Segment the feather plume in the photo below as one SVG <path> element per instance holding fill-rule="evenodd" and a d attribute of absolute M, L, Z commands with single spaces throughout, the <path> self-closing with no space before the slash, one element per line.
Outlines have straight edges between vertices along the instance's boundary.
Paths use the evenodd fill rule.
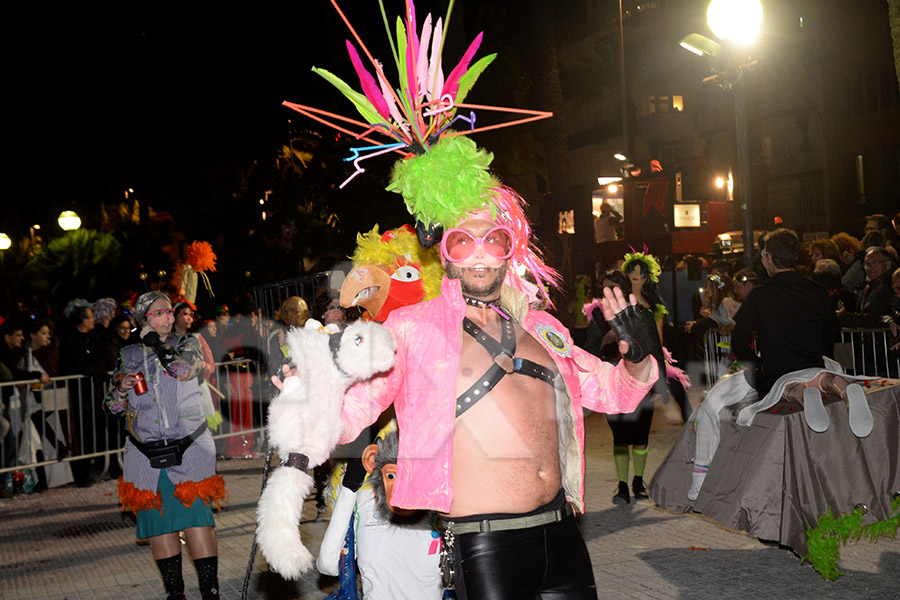
<path fill-rule="evenodd" d="M 379 82 L 382 94 L 388 107 L 388 109 L 395 125 L 408 136 L 410 135 L 410 130 L 406 121 L 402 116 L 387 82 L 383 79 L 379 78 Z M 379 69 L 383 70 L 381 63 L 376 61 Z"/>
<path fill-rule="evenodd" d="M 416 66 L 418 89 L 416 93 L 417 99 L 423 97 L 426 91 L 428 74 L 428 48 L 432 33 L 432 17 L 429 13 L 424 20 L 418 51 L 416 62 Z"/>
<path fill-rule="evenodd" d="M 480 32 L 472 42 L 457 65 L 448 76 L 446 81 L 442 89 L 441 95 L 449 94 L 455 97 L 459 87 L 459 80 L 466 72 L 472 59 L 480 46 L 483 36 L 483 32 Z"/>
<path fill-rule="evenodd" d="M 478 61 L 464 74 L 460 78 L 455 102 L 458 104 L 464 102 L 468 93 L 477 80 L 480 75 L 493 61 L 498 54 L 494 53 L 486 56 L 482 58 Z"/>
<path fill-rule="evenodd" d="M 431 46 L 431 52 L 426 83 L 426 98 L 431 102 L 435 96 L 435 90 L 442 90 L 444 83 L 444 78 L 441 63 L 441 57 L 440 53 L 443 37 L 443 30 L 442 19 L 438 18 L 434 31 Z"/>
<path fill-rule="evenodd" d="M 350 41 L 346 39 L 346 47 L 353 66 L 360 80 L 364 94 L 377 111 L 382 118 L 389 122 L 391 117 L 389 108 L 373 76 L 367 71 L 363 65 L 356 49 Z"/>
<path fill-rule="evenodd" d="M 373 125 L 380 123 L 382 120 L 377 110 L 365 96 L 355 91 L 340 78 L 324 69 L 313 67 L 312 71 L 323 77 L 333 85 L 351 101 L 357 109 L 361 116 L 369 123 Z"/>

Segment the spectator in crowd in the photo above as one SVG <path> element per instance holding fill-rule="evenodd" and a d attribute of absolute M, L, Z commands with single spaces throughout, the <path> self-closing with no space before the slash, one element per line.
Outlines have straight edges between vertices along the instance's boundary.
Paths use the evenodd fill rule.
<path fill-rule="evenodd" d="M 91 306 L 95 319 L 95 334 L 102 334 L 107 331 L 109 324 L 116 314 L 117 308 L 117 304 L 113 298 L 101 298 L 96 301 Z"/>
<path fill-rule="evenodd" d="M 841 261 L 841 252 L 837 244 L 831 239 L 819 239 L 811 242 L 809 249 L 812 264 L 814 265 L 819 261 L 823 259 L 830 259 L 838 263 Z"/>
<path fill-rule="evenodd" d="M 28 462 L 40 462 L 68 457 L 69 452 L 59 413 L 56 404 L 57 388 L 35 384 L 21 390 L 23 414 L 20 449 L 29 446 L 25 453 L 28 457 Z M 51 345 L 51 322 L 46 319 L 32 319 L 27 322 L 24 332 L 26 337 L 25 353 L 18 365 L 27 371 L 38 372 L 45 376 L 50 376 L 37 358 L 35 352 Z M 73 478 L 70 466 L 66 461 L 36 468 L 38 482 L 35 491 L 40 491 L 72 482 Z M 67 394 L 63 385 L 58 391 L 63 394 Z"/>
<path fill-rule="evenodd" d="M 870 231 L 865 234 L 860 245 L 861 249 L 854 254 L 854 259 L 842 277 L 842 286 L 855 294 L 856 299 L 860 297 L 866 282 L 867 277 L 864 267 L 864 260 L 868 249 L 874 247 L 883 247 L 885 240 L 883 235 L 876 231 Z"/>
<path fill-rule="evenodd" d="M 842 276 L 855 261 L 855 253 L 860 250 L 860 241 L 856 238 L 844 232 L 840 232 L 831 238 L 838 247 L 840 256 L 838 262 L 841 267 Z"/>
<path fill-rule="evenodd" d="M 311 314 L 305 300 L 298 296 L 291 296 L 284 300 L 278 312 L 278 319 L 275 323 L 272 332 L 268 335 L 267 345 L 270 376 L 280 372 L 281 366 L 287 357 L 287 334 L 293 327 L 302 328 Z"/>
<path fill-rule="evenodd" d="M 0 337 L 2 341 L 0 345 L 0 382 L 6 382 L 39 379 L 43 385 L 52 382 L 48 376 L 35 370 L 25 370 L 18 365 L 24 339 L 23 328 L 16 318 L 5 319 L 0 326 Z M 0 466 L 5 467 L 12 465 L 16 455 L 16 440 L 11 423 L 13 419 L 9 411 L 11 398 L 15 388 L 11 386 L 2 386 L 2 414 L 0 420 Z"/>
<path fill-rule="evenodd" d="M 610 242 L 616 240 L 621 229 L 622 220 L 622 216 L 611 207 L 607 202 L 603 201 L 600 206 L 600 215 L 594 218 L 594 239 L 595 243 Z"/>
<path fill-rule="evenodd" d="M 733 281 L 726 273 L 715 273 L 708 276 L 703 292 L 705 297 L 701 311 L 701 319 L 695 322 L 688 322 L 685 326 L 686 331 L 701 337 L 709 330 L 715 328 L 721 335 L 729 335 L 734 328 L 735 323 L 734 317 L 740 307 L 740 302 L 734 295 Z"/>
<path fill-rule="evenodd" d="M 883 247 L 872 247 L 867 250 L 864 262 L 866 277 L 866 284 L 856 308 L 858 313 L 873 316 L 881 316 L 889 314 L 893 295 L 891 284 L 891 275 L 897 267 L 893 254 Z"/>
<path fill-rule="evenodd" d="M 855 305 L 856 299 L 853 294 L 841 286 L 841 273 L 839 264 L 835 261 L 831 259 L 821 259 L 815 263 L 814 271 L 812 275 L 812 279 L 824 287 L 833 303 L 835 310 L 840 313 Z"/>
<path fill-rule="evenodd" d="M 761 285 L 758 275 L 752 269 L 744 268 L 735 273 L 734 280 L 734 294 L 739 302 L 744 302 L 752 290 Z"/>
<path fill-rule="evenodd" d="M 897 351 L 900 341 L 900 267 L 892 273 L 892 282 L 893 296 L 891 300 L 891 311 L 889 316 L 885 321 L 888 325 L 891 332 L 890 349 Z"/>
<path fill-rule="evenodd" d="M 119 350 L 126 346 L 139 341 L 136 330 L 133 326 L 130 318 L 124 315 L 118 315 L 110 321 L 109 327 L 110 337 L 115 347 Z"/>
<path fill-rule="evenodd" d="M 896 250 L 900 251 L 900 238 L 891 221 L 885 214 L 874 214 L 866 217 L 865 232 L 875 231 L 879 233 L 884 237 L 884 246 L 892 247 Z"/>
<path fill-rule="evenodd" d="M 229 358 L 242 361 L 227 367 L 229 387 L 228 417 L 231 421 L 232 431 L 245 431 L 262 424 L 264 409 L 261 398 L 255 396 L 253 383 L 254 377 L 267 373 L 267 363 L 258 326 L 258 309 L 250 293 L 236 298 L 235 306 L 236 310 L 222 339 L 224 352 Z M 224 441 L 223 454 L 230 457 L 250 457 L 254 454 L 255 436 L 251 433 L 238 436 L 231 436 Z"/>
<path fill-rule="evenodd" d="M 75 432 L 71 440 L 72 449 L 83 455 L 106 449 L 105 414 L 101 409 L 100 402 L 108 376 L 105 367 L 99 359 L 98 339 L 93 333 L 95 321 L 90 304 L 72 301 L 68 313 L 68 327 L 60 342 L 60 353 L 61 365 L 64 375 L 82 375 L 69 387 L 72 393 L 70 415 Z M 102 473 L 102 461 L 88 458 L 72 461 L 72 468 L 76 486 L 87 487 L 93 484 L 95 479 L 91 469 Z"/>

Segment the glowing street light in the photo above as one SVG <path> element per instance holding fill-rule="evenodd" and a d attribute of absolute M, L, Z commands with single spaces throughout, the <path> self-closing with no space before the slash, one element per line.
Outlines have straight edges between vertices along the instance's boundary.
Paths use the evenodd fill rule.
<path fill-rule="evenodd" d="M 707 23 L 713 33 L 721 40 L 745 46 L 755 40 L 761 28 L 763 16 L 763 8 L 760 0 L 712 0 L 708 6 L 707 15 Z"/>
<path fill-rule="evenodd" d="M 715 180 L 715 184 L 716 188 L 721 189 L 725 187 L 726 182 L 724 177 L 720 176 L 717 176 Z"/>
<path fill-rule="evenodd" d="M 711 0 L 707 12 L 707 24 L 712 32 L 722 41 L 724 45 L 697 33 L 689 34 L 680 40 L 681 47 L 699 56 L 707 55 L 713 59 L 713 75 L 705 78 L 704 83 L 712 81 L 724 89 L 731 91 L 734 104 L 736 148 L 737 152 L 739 195 L 744 240 L 753 240 L 751 205 L 751 184 L 748 134 L 745 72 L 759 63 L 758 59 L 748 59 L 745 47 L 758 37 L 763 18 L 763 8 L 760 0 Z M 752 268 L 754 259 L 752 243 L 744 243 L 744 267 Z M 727 185 L 729 201 L 733 199 L 734 182 L 730 171 L 728 179 L 721 182 L 716 179 L 716 185 L 720 190 Z"/>
<path fill-rule="evenodd" d="M 8 235 L 4 233 L 0 233 L 0 250 L 6 250 L 10 248 L 12 244 L 12 240 Z"/>
<path fill-rule="evenodd" d="M 79 216 L 74 211 L 68 210 L 61 213 L 58 218 L 58 223 L 61 228 L 66 231 L 71 231 L 79 229 L 82 222 Z"/>

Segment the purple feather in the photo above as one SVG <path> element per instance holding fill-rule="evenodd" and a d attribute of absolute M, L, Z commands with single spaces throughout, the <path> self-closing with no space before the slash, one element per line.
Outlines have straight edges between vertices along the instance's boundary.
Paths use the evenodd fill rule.
<path fill-rule="evenodd" d="M 466 72 L 472 59 L 480 46 L 483 36 L 483 32 L 481 32 L 474 39 L 458 64 L 451 72 L 448 76 L 441 92 L 441 96 L 449 94 L 455 99 L 457 93 L 459 88 L 459 80 Z"/>
<path fill-rule="evenodd" d="M 367 98 L 373 105 L 380 115 L 389 123 L 390 121 L 390 111 L 373 76 L 365 69 L 355 47 L 347 40 L 346 45 L 353 66 L 359 77 L 363 92 Z"/>

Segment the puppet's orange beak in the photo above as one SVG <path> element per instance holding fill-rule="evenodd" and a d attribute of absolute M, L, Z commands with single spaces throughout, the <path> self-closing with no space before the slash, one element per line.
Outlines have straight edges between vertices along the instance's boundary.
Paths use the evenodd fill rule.
<path fill-rule="evenodd" d="M 376 265 L 369 264 L 360 266 L 352 270 L 347 276 L 341 288 L 340 301 L 342 307 L 347 308 L 358 306 L 365 309 L 373 318 L 378 315 L 388 296 L 391 283 L 391 277 L 385 269 Z"/>

